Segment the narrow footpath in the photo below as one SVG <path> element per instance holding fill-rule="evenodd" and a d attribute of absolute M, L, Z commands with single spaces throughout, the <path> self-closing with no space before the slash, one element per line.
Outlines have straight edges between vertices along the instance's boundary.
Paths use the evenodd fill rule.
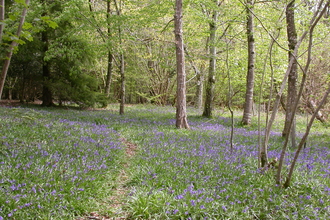
<path fill-rule="evenodd" d="M 120 171 L 115 182 L 115 184 L 112 195 L 109 199 L 110 202 L 109 209 L 113 214 L 110 216 L 102 216 L 95 212 L 90 213 L 89 215 L 81 218 L 77 218 L 76 220 L 129 220 L 128 213 L 123 209 L 129 190 L 126 186 L 129 180 L 129 176 L 127 175 L 127 171 L 130 167 L 131 158 L 136 154 L 137 150 L 137 145 L 133 144 L 123 137 L 120 137 L 119 139 L 125 147 L 125 156 L 123 159 L 124 162 L 123 167 Z"/>
<path fill-rule="evenodd" d="M 124 160 L 125 162 L 122 169 L 119 174 L 116 181 L 117 184 L 112 196 L 111 195 L 110 201 L 112 201 L 110 205 L 110 209 L 114 211 L 113 212 L 115 216 L 110 219 L 115 220 L 119 220 L 128 219 L 127 213 L 122 209 L 125 204 L 126 203 L 124 203 L 128 193 L 128 189 L 126 186 L 129 179 L 129 176 L 128 176 L 126 171 L 129 170 L 131 159 L 136 153 L 137 151 L 137 145 L 134 144 L 126 140 L 125 138 L 121 137 L 119 140 L 126 146 L 125 151 L 125 156 Z"/>

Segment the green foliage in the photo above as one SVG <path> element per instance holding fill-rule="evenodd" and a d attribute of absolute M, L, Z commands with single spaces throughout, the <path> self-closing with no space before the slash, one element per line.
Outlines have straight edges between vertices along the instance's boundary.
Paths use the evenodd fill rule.
<path fill-rule="evenodd" d="M 51 65 L 54 72 L 50 86 L 53 89 L 54 95 L 58 96 L 60 102 L 65 101 L 73 101 L 84 107 L 90 106 L 94 106 L 97 102 L 101 102 L 102 105 L 105 105 L 105 98 L 98 91 L 98 82 L 96 78 L 92 76 L 90 71 L 85 69 L 92 65 L 91 59 L 93 59 L 93 52 L 91 46 L 83 38 L 65 35 L 55 37 L 50 47 L 45 58 Z"/>
<path fill-rule="evenodd" d="M 43 16 L 42 15 L 41 20 L 44 22 L 50 27 L 54 29 L 58 27 L 59 27 L 57 23 L 52 20 L 50 16 Z"/>
<path fill-rule="evenodd" d="M 76 75 L 66 76 L 66 78 L 57 79 L 56 82 L 51 84 L 51 87 L 54 93 L 58 98 L 61 103 L 70 102 L 74 102 L 81 107 L 95 107 L 98 105 L 102 106 L 106 106 L 107 100 L 104 94 L 97 92 L 98 86 L 97 82 L 95 78 L 85 73 L 79 73 Z"/>
<path fill-rule="evenodd" d="M 25 5 L 25 0 L 13 0 L 17 3 L 20 4 Z"/>

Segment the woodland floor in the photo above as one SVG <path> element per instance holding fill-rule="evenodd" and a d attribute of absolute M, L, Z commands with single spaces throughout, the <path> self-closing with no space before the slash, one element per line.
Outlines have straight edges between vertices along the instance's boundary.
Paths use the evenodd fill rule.
<path fill-rule="evenodd" d="M 129 178 L 127 172 L 130 168 L 130 159 L 137 153 L 138 146 L 128 141 L 122 136 L 119 140 L 126 146 L 125 151 L 125 155 L 123 167 L 120 171 L 117 177 L 116 182 L 117 184 L 110 198 L 111 203 L 109 207 L 110 210 L 114 210 L 115 216 L 110 217 L 106 216 L 102 216 L 95 212 L 90 213 L 89 216 L 80 217 L 75 220 L 79 220 L 123 220 L 129 218 L 127 213 L 122 209 L 125 204 L 125 196 L 127 195 L 128 191 L 126 184 Z M 23 106 L 27 104 L 40 105 L 42 101 L 38 101 L 26 103 L 22 103 L 18 100 L 0 100 L 0 106 L 14 107 Z"/>
<path fill-rule="evenodd" d="M 70 112 L 67 116 L 72 122 L 74 128 L 78 122 L 88 122 L 81 128 L 88 127 L 92 124 L 98 129 L 104 125 L 112 128 L 105 133 L 105 138 L 110 137 L 117 141 L 114 146 L 119 146 L 117 160 L 110 169 L 106 168 L 97 173 L 103 181 L 94 185 L 87 185 L 86 189 L 97 189 L 81 199 L 87 204 L 92 197 L 93 203 L 79 212 L 69 213 L 76 220 L 173 219 L 181 219 L 185 218 L 200 219 L 208 215 L 212 219 L 235 219 L 239 214 L 244 219 L 285 219 L 301 219 L 308 216 L 312 219 L 329 219 L 329 172 L 330 168 L 329 159 L 329 144 L 328 127 L 320 124 L 315 124 L 315 135 L 310 137 L 308 145 L 302 152 L 299 161 L 295 178 L 295 184 L 287 190 L 274 186 L 273 170 L 266 172 L 258 172 L 255 163 L 256 154 L 255 143 L 258 134 L 255 130 L 256 126 L 247 128 L 237 125 L 235 135 L 235 155 L 228 154 L 228 136 L 230 129 L 228 118 L 222 115 L 212 121 L 191 115 L 191 125 L 195 128 L 188 132 L 173 130 L 173 117 L 174 108 L 149 111 L 136 107 L 124 118 L 117 117 L 113 109 L 108 109 L 112 115 L 104 116 L 103 112 L 97 112 L 81 111 L 82 115 L 78 118 L 75 111 Z M 12 114 L 8 111 L 2 111 L 12 117 L 5 121 L 9 126 L 14 117 L 23 117 L 25 108 L 40 105 L 40 102 L 24 104 L 17 101 L 1 100 L 0 106 L 14 107 L 19 114 Z M 281 133 L 276 130 L 272 133 L 273 141 L 269 151 L 270 158 L 279 157 L 279 150 L 283 141 Z M 53 137 L 61 137 L 65 128 L 60 122 Z M 67 135 L 77 137 L 79 141 L 86 141 L 80 137 L 91 130 L 85 128 L 84 133 L 70 133 Z M 45 113 L 44 117 L 39 117 L 48 122 L 48 111 L 36 111 L 35 118 Z M 303 131 L 305 127 L 305 118 L 301 116 L 298 121 L 298 128 Z M 78 197 L 69 197 L 79 210 L 80 205 Z M 29 134 L 31 128 L 28 122 L 23 135 Z M 293 158 L 295 150 L 288 152 L 288 158 Z M 45 132 L 43 121 L 39 125 Z M 94 136 L 98 137 L 99 133 L 93 131 Z M 58 108 L 67 109 L 72 108 L 65 106 Z M 158 115 L 166 113 L 163 118 Z M 87 173 L 88 178 L 94 174 Z M 17 133 L 21 135 L 19 126 Z M 7 128 L 7 133 L 13 132 Z M 95 162 L 95 156 L 90 160 Z M 105 147 L 110 144 L 105 142 Z M 16 124 L 20 125 L 20 119 Z M 92 137 L 90 142 L 95 141 Z M 12 171 L 7 174 L 12 175 Z"/>

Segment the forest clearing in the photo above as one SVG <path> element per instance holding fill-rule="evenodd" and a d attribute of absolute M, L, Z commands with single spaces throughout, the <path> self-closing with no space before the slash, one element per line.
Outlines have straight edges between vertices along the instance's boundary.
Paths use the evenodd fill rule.
<path fill-rule="evenodd" d="M 1 132 L 0 153 L 0 219 L 141 219 L 330 219 L 330 164 L 328 124 L 315 122 L 308 140 L 299 157 L 290 187 L 285 188 L 275 182 L 276 165 L 263 168 L 258 167 L 258 128 L 256 120 L 250 126 L 242 126 L 240 120 L 242 111 L 235 111 L 234 122 L 233 149 L 230 149 L 231 118 L 227 109 L 216 109 L 213 118 L 201 117 L 201 112 L 191 107 L 187 109 L 190 129 L 175 129 L 175 107 L 170 106 L 138 105 L 127 105 L 125 115 L 118 115 L 118 104 L 103 110 L 83 110 L 68 108 L 42 108 L 34 105 L 19 107 L 0 107 L 0 128 Z M 279 158 L 284 139 L 281 134 L 281 129 L 284 123 L 284 116 L 277 120 L 271 133 L 268 149 L 270 161 L 274 158 Z M 282 175 L 285 179 L 296 149 L 288 146 Z M 297 140 L 306 128 L 306 118 L 302 115 L 297 115 Z"/>

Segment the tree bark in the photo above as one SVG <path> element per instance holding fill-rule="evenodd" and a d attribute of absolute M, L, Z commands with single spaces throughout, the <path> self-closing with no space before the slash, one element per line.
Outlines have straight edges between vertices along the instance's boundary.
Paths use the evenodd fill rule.
<path fill-rule="evenodd" d="M 174 14 L 175 30 L 175 37 L 176 51 L 177 73 L 177 93 L 176 116 L 176 127 L 181 129 L 182 128 L 189 129 L 187 118 L 186 105 L 186 83 L 185 62 L 184 45 L 183 41 L 182 20 L 182 0 L 176 0 L 175 15 Z"/>
<path fill-rule="evenodd" d="M 121 62 L 120 70 L 121 80 L 121 84 L 120 101 L 120 112 L 119 112 L 121 115 L 124 114 L 125 98 L 126 98 L 125 95 L 126 95 L 125 88 L 125 63 L 124 56 L 125 55 L 121 54 L 120 62 Z"/>
<path fill-rule="evenodd" d="M 113 55 L 109 48 L 108 55 L 108 60 L 107 75 L 105 89 L 105 93 L 108 98 L 109 98 L 110 94 L 110 90 L 112 77 L 113 63 Z M 109 0 L 107 2 L 107 14 L 108 36 L 108 42 L 110 39 L 111 32 L 110 23 L 110 18 L 111 10 L 110 5 L 111 1 Z"/>
<path fill-rule="evenodd" d="M 250 125 L 251 123 L 252 114 L 254 85 L 255 65 L 255 49 L 254 28 L 254 21 L 252 13 L 253 12 L 254 2 L 253 0 L 248 0 L 246 4 L 247 16 L 247 31 L 248 53 L 248 67 L 246 81 L 246 88 L 245 99 L 243 116 L 242 123 L 244 125 Z"/>
<path fill-rule="evenodd" d="M 210 30 L 209 45 L 209 54 L 210 58 L 209 63 L 209 70 L 207 83 L 206 88 L 206 94 L 204 107 L 203 116 L 206 117 L 212 117 L 213 105 L 214 93 L 215 81 L 216 61 L 216 55 L 217 51 L 216 44 L 216 33 L 217 29 L 218 11 L 214 9 L 213 13 L 212 20 L 209 25 Z M 216 5 L 219 5 L 218 1 Z"/>
<path fill-rule="evenodd" d="M 125 101 L 126 97 L 126 90 L 125 86 L 126 82 L 125 69 L 125 58 L 123 50 L 120 53 L 120 74 L 121 78 L 120 95 L 120 105 L 119 114 L 122 115 L 124 114 Z M 116 11 L 117 16 L 121 16 L 122 12 L 122 1 L 116 2 L 118 1 L 114 0 Z M 119 25 L 118 30 L 120 47 L 122 50 L 123 46 L 122 35 L 122 30 L 121 25 Z"/>
<path fill-rule="evenodd" d="M 41 106 L 48 106 L 48 107 L 53 105 L 53 99 L 52 92 L 50 88 L 50 83 L 51 77 L 50 66 L 49 62 L 44 60 L 43 62 L 43 66 L 42 70 L 43 74 L 43 83 L 42 98 L 42 102 Z M 48 49 L 48 44 L 49 44 L 48 40 L 48 36 L 47 31 L 43 31 L 45 32 L 42 32 L 42 41 L 44 45 L 43 49 L 44 57 Z"/>
<path fill-rule="evenodd" d="M 12 42 L 9 47 L 9 51 L 7 52 L 5 61 L 4 62 L 0 78 L 0 101 L 2 96 L 5 81 L 10 64 L 14 48 L 18 46 L 18 44 L 16 41 L 12 41 Z M 24 8 L 22 12 L 18 28 L 16 33 L 16 37 L 19 38 L 21 38 L 20 37 L 27 12 L 28 7 L 30 3 L 30 0 L 26 0 L 25 3 L 27 7 Z M 4 9 L 3 7 L 2 9 L 3 11 L 0 13 L 4 13 Z M 3 5 L 4 7 L 4 2 Z"/>
<path fill-rule="evenodd" d="M 288 88 L 287 97 L 286 112 L 285 123 L 284 128 L 282 132 L 282 136 L 285 137 L 291 133 L 292 141 L 292 146 L 295 147 L 295 118 L 293 118 L 292 126 L 290 128 L 290 122 L 292 117 L 296 117 L 292 114 L 293 112 L 294 104 L 297 97 L 297 90 L 296 86 L 298 74 L 297 73 L 297 61 L 294 59 L 288 78 Z M 287 32 L 287 36 L 289 44 L 289 52 L 288 56 L 290 61 L 291 57 L 293 56 L 292 52 L 294 51 L 297 44 L 297 34 L 295 24 L 295 0 L 293 0 L 287 5 L 286 12 Z"/>
<path fill-rule="evenodd" d="M 313 113 L 311 114 L 316 114 L 316 120 L 317 118 L 320 122 L 325 123 L 326 121 L 326 120 L 324 116 L 321 111 L 317 111 L 316 113 L 316 107 L 317 109 L 316 103 L 312 100 L 310 98 L 307 102 L 307 106 L 310 110 Z"/>
<path fill-rule="evenodd" d="M 197 71 L 196 74 L 197 74 L 196 79 L 197 77 L 196 95 L 195 100 L 195 107 L 200 110 L 202 109 L 203 101 L 203 94 L 204 76 L 202 72 L 201 71 Z"/>
<path fill-rule="evenodd" d="M 107 73 L 105 89 L 105 93 L 108 98 L 110 97 L 110 90 L 112 78 L 113 61 L 113 56 L 111 52 L 108 52 L 108 62 Z"/>

